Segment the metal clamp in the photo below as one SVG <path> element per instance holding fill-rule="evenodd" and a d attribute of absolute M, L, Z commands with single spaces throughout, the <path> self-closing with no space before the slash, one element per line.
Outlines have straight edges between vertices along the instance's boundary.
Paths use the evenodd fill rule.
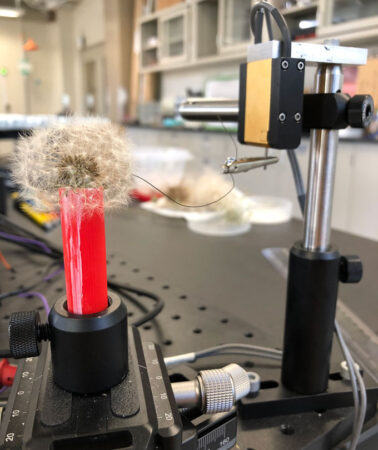
<path fill-rule="evenodd" d="M 243 158 L 237 159 L 233 157 L 228 157 L 223 166 L 223 173 L 228 174 L 239 173 L 244 172 L 261 167 L 265 167 L 276 163 L 279 161 L 279 157 L 269 157 L 263 156 L 265 157 L 259 157 Z"/>

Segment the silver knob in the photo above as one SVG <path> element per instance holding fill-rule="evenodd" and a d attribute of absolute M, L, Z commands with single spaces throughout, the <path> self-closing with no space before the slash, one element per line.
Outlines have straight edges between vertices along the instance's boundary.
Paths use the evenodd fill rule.
<path fill-rule="evenodd" d="M 206 414 L 211 414 L 231 410 L 234 404 L 235 392 L 233 381 L 230 375 L 223 369 L 214 369 L 212 370 L 204 370 L 199 373 L 198 380 L 201 387 L 202 401 L 202 411 Z"/>
<path fill-rule="evenodd" d="M 230 364 L 220 369 L 216 369 L 200 371 L 198 376 L 194 380 L 184 382 L 172 383 L 172 388 L 178 408 L 188 408 L 199 407 L 204 414 L 210 414 L 229 411 L 237 401 L 249 394 L 258 392 L 260 384 L 260 379 L 257 373 L 253 373 L 253 376 L 237 364 Z"/>

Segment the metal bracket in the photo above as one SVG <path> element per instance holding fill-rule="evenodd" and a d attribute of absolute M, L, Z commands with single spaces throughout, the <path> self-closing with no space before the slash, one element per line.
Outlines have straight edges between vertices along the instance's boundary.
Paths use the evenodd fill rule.
<path fill-rule="evenodd" d="M 340 46 L 327 44 L 317 44 L 292 42 L 291 47 L 291 58 L 305 59 L 306 62 L 311 63 L 337 64 L 348 65 L 366 65 L 368 52 L 367 49 Z M 250 45 L 248 48 L 247 61 L 249 62 L 267 59 L 273 59 L 281 57 L 281 41 L 273 40 L 257 44 Z"/>

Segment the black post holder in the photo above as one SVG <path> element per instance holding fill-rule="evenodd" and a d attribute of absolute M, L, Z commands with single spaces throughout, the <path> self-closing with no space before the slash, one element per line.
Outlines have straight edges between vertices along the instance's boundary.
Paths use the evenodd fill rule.
<path fill-rule="evenodd" d="M 106 310 L 96 314 L 82 316 L 69 313 L 66 304 L 66 299 L 62 298 L 57 301 L 50 312 L 49 317 L 51 340 L 51 350 L 53 373 L 53 378 L 56 384 L 70 392 L 82 394 L 89 394 L 103 392 L 120 383 L 126 377 L 128 370 L 127 310 L 125 305 L 113 291 L 109 296 L 109 305 Z"/>
<path fill-rule="evenodd" d="M 282 380 L 285 386 L 295 392 L 302 394 L 314 394 L 324 392 L 328 387 L 329 364 L 334 328 L 339 279 L 340 263 L 340 254 L 335 248 L 324 252 L 311 252 L 303 249 L 298 241 L 291 250 L 289 264 L 283 360 L 282 367 Z"/>

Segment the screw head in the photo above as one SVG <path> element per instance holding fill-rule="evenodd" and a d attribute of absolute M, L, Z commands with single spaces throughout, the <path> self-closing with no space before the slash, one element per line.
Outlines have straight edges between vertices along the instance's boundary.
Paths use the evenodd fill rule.
<path fill-rule="evenodd" d="M 285 435 L 290 435 L 294 434 L 295 430 L 294 429 L 291 425 L 285 424 L 281 424 L 280 429 L 281 433 Z"/>
<path fill-rule="evenodd" d="M 297 64 L 297 66 L 298 70 L 302 71 L 303 70 L 305 66 L 303 61 L 299 61 Z"/>
<path fill-rule="evenodd" d="M 298 123 L 301 119 L 301 115 L 298 111 L 294 116 L 295 119 Z"/>
<path fill-rule="evenodd" d="M 346 360 L 345 362 L 345 360 L 340 363 L 340 372 L 341 376 L 344 381 L 350 381 L 351 379 L 349 369 L 349 367 Z M 359 371 L 361 371 L 360 367 L 356 362 L 355 365 L 355 369 Z"/>
<path fill-rule="evenodd" d="M 284 122 L 286 118 L 286 117 L 285 113 L 280 113 L 278 117 L 279 121 Z"/>
<path fill-rule="evenodd" d="M 282 69 L 287 70 L 289 66 L 289 62 L 287 60 L 283 60 L 282 59 L 281 64 Z"/>

